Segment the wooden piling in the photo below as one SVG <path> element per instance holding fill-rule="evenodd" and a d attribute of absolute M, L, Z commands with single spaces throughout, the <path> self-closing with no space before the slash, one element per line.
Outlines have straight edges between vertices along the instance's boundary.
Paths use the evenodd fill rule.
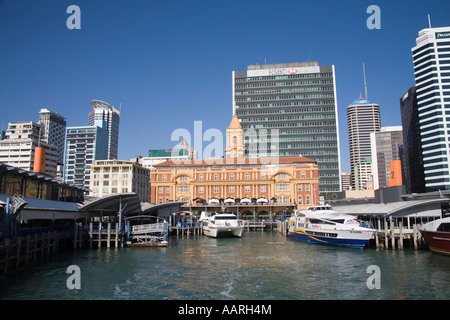
<path fill-rule="evenodd" d="M 415 224 L 413 226 L 413 231 L 414 245 L 414 249 L 417 250 L 418 248 L 418 226 L 419 225 Z"/>
<path fill-rule="evenodd" d="M 403 222 L 401 219 L 399 222 L 399 249 L 402 250 L 403 250 Z"/>

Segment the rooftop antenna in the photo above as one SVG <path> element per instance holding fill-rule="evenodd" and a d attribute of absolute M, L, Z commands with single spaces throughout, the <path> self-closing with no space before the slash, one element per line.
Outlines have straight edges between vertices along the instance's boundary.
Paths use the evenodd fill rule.
<path fill-rule="evenodd" d="M 431 25 L 431 21 L 430 14 L 428 14 L 428 18 L 429 26 L 430 30 L 432 28 Z"/>
<path fill-rule="evenodd" d="M 365 93 L 365 97 L 366 101 L 368 98 L 367 89 L 366 76 L 365 69 L 365 65 L 363 62 L 363 67 L 364 81 Z"/>

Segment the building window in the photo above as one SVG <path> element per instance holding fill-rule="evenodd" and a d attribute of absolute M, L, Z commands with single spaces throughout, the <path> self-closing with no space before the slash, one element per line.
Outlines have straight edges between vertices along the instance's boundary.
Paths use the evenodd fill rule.
<path fill-rule="evenodd" d="M 219 192 L 219 186 L 214 186 L 214 192 L 217 193 Z"/>
<path fill-rule="evenodd" d="M 246 193 L 250 192 L 250 187 L 251 186 L 247 185 L 245 187 L 245 192 L 248 192 Z"/>
<path fill-rule="evenodd" d="M 302 184 L 298 184 L 298 191 L 302 191 Z"/>
<path fill-rule="evenodd" d="M 278 175 L 280 179 L 286 179 L 286 174 L 282 173 L 281 173 Z"/>
<path fill-rule="evenodd" d="M 163 177 L 163 181 L 167 181 L 167 176 L 165 174 Z"/>
<path fill-rule="evenodd" d="M 187 181 L 187 176 L 180 176 L 180 181 Z"/>
<path fill-rule="evenodd" d="M 245 175 L 245 180 L 250 180 L 250 175 L 251 174 L 247 173 Z"/>
<path fill-rule="evenodd" d="M 229 191 L 230 193 L 234 193 L 235 191 L 235 186 L 229 186 Z"/>
<path fill-rule="evenodd" d="M 310 205 L 310 196 L 306 196 L 306 205 Z"/>
<path fill-rule="evenodd" d="M 215 181 L 219 180 L 219 175 L 217 174 L 214 175 L 214 180 L 217 180 Z"/>
<path fill-rule="evenodd" d="M 305 191 L 310 191 L 310 184 L 305 184 Z"/>
<path fill-rule="evenodd" d="M 204 186 L 199 186 L 199 193 L 204 193 Z"/>
<path fill-rule="evenodd" d="M 260 177 L 261 175 L 261 179 L 266 179 L 266 173 L 265 172 L 261 172 Z"/>
<path fill-rule="evenodd" d="M 266 192 L 266 185 L 261 185 L 260 188 L 260 192 Z"/>
<path fill-rule="evenodd" d="M 163 193 L 163 188 L 165 187 L 160 186 L 159 189 L 159 193 Z"/>
<path fill-rule="evenodd" d="M 234 180 L 234 174 L 230 174 L 229 177 L 230 180 Z"/>
<path fill-rule="evenodd" d="M 200 176 L 199 174 L 199 180 L 202 181 L 204 180 L 204 177 L 202 173 Z"/>
<path fill-rule="evenodd" d="M 301 205 L 303 204 L 303 198 L 304 197 L 300 196 L 298 198 L 298 204 Z"/>
<path fill-rule="evenodd" d="M 303 172 L 301 172 L 301 178 L 306 178 L 306 174 L 303 170 Z"/>
<path fill-rule="evenodd" d="M 169 193 L 170 191 L 170 187 L 168 186 L 166 186 L 166 193 Z"/>
<path fill-rule="evenodd" d="M 289 191 L 289 185 L 287 184 L 277 184 L 276 187 L 276 191 Z"/>

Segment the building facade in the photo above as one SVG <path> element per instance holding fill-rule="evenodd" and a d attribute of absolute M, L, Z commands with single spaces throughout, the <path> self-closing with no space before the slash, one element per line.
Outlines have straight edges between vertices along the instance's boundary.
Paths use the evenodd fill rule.
<path fill-rule="evenodd" d="M 231 146 L 227 144 L 227 158 L 218 159 L 181 161 L 181 162 L 167 161 L 154 166 L 151 176 L 151 201 L 155 203 L 163 203 L 173 201 L 185 201 L 190 203 L 201 201 L 207 202 L 231 199 L 238 202 L 247 199 L 251 201 L 263 200 L 280 204 L 296 204 L 298 208 L 304 208 L 309 205 L 316 204 L 319 200 L 319 169 L 316 161 L 303 157 L 263 157 L 257 158 L 243 157 L 241 153 L 232 151 L 243 150 L 243 131 L 238 131 L 239 120 L 236 124 L 237 117 L 234 117 L 227 132 L 227 141 L 231 141 Z"/>
<path fill-rule="evenodd" d="M 120 116 L 120 111 L 116 108 L 105 102 L 98 100 L 92 100 L 91 105 L 93 109 L 89 114 L 88 125 L 93 126 L 98 125 L 103 127 L 107 131 L 108 135 L 108 142 L 107 144 L 108 148 L 107 159 L 117 159 L 118 155 L 119 130 Z"/>
<path fill-rule="evenodd" d="M 141 166 L 137 162 L 118 160 L 96 160 L 90 169 L 90 190 L 91 188 L 90 196 L 99 197 L 112 194 L 133 192 L 137 194 L 141 202 L 150 202 L 150 170 Z"/>
<path fill-rule="evenodd" d="M 64 176 L 64 182 L 67 183 L 73 184 L 79 187 L 83 187 L 89 190 L 90 186 L 90 176 L 91 172 L 90 167 L 94 164 L 95 160 L 106 160 L 108 153 L 108 133 L 106 129 L 98 126 L 86 126 L 84 127 L 68 127 L 66 130 L 66 144 L 65 153 Z"/>
<path fill-rule="evenodd" d="M 416 87 L 411 87 L 402 97 L 400 100 L 400 106 L 403 134 L 404 160 L 402 164 L 402 170 L 407 193 L 425 193 L 426 191 L 425 185 L 424 168 L 422 149 L 419 116 L 417 101 Z"/>
<path fill-rule="evenodd" d="M 303 156 L 318 162 L 320 181 L 319 189 L 322 197 L 326 197 L 326 193 L 341 191 L 340 172 L 339 137 L 335 73 L 334 66 L 321 67 L 317 62 L 304 62 L 302 63 L 270 64 L 248 66 L 246 71 L 233 71 L 232 75 L 233 83 L 233 115 L 237 115 L 244 132 L 244 147 L 248 157 L 292 157 Z"/>
<path fill-rule="evenodd" d="M 403 132 L 401 126 L 394 126 L 390 127 L 382 127 L 379 132 L 372 132 L 370 135 L 371 146 L 372 156 L 371 154 L 372 162 L 372 169 L 374 189 L 384 188 L 389 186 L 389 182 L 391 163 L 392 160 L 402 160 L 403 148 Z"/>
<path fill-rule="evenodd" d="M 450 136 L 449 132 L 450 126 L 450 118 L 445 117 L 450 109 L 450 27 L 442 28 L 429 28 L 419 31 L 415 46 L 411 49 L 413 58 L 420 128 L 424 167 L 425 186 L 427 191 L 433 191 L 450 189 L 450 173 L 449 169 L 450 153 Z"/>
<path fill-rule="evenodd" d="M 59 114 L 45 108 L 40 110 L 39 115 L 39 121 L 42 125 L 42 140 L 48 144 L 54 145 L 58 147 L 58 156 L 57 161 L 58 165 L 64 164 L 64 147 L 65 143 L 66 123 L 65 118 Z"/>
<path fill-rule="evenodd" d="M 0 162 L 28 171 L 33 171 L 35 152 L 35 148 L 39 146 L 45 148 L 45 174 L 50 176 L 56 179 L 57 171 L 58 147 L 44 142 L 41 138 L 42 129 L 42 125 L 32 121 L 24 122 L 9 123 L 7 131 L 4 139 L 0 141 Z"/>
<path fill-rule="evenodd" d="M 379 131 L 381 126 L 380 113 L 380 106 L 369 100 L 359 99 L 347 106 L 347 116 L 349 141 L 351 172 L 351 181 L 352 189 L 360 190 L 361 186 L 361 177 L 365 176 L 364 174 L 355 172 L 356 168 L 360 168 L 362 166 L 356 164 L 359 162 L 366 162 L 367 158 L 371 157 L 371 152 L 370 133 Z M 357 180 L 357 175 L 359 179 L 359 183 Z"/>

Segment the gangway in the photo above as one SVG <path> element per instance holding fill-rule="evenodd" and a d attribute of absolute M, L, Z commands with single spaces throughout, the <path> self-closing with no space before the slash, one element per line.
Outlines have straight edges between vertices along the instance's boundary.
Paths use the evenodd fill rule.
<path fill-rule="evenodd" d="M 168 244 L 167 238 L 168 230 L 168 225 L 166 221 L 162 218 L 150 216 L 133 216 L 125 219 L 127 223 L 126 222 L 127 246 L 167 246 Z M 138 223 L 147 220 L 155 220 L 158 222 L 148 223 L 143 223 L 131 225 L 133 221 Z"/>

